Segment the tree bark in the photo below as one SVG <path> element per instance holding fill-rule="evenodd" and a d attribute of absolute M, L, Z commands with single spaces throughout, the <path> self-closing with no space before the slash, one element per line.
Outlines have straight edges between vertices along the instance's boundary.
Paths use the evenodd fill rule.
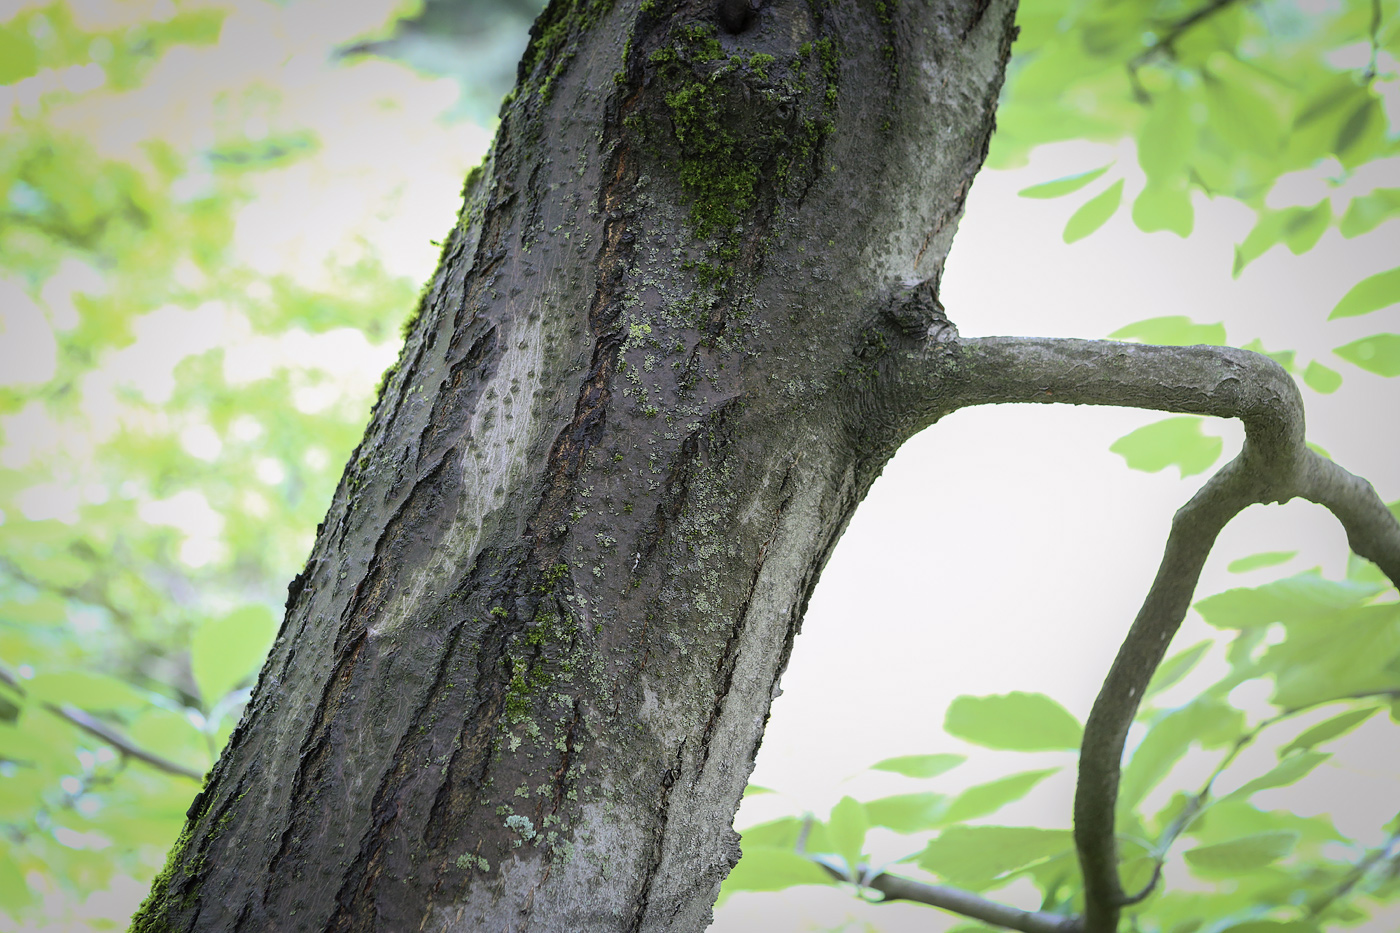
<path fill-rule="evenodd" d="M 488 162 L 468 179 L 462 215 L 302 572 L 289 588 L 288 613 L 254 694 L 133 929 L 142 930 L 697 931 L 708 925 L 719 884 L 740 853 L 731 823 L 808 598 L 841 530 L 894 449 L 929 420 L 891 402 L 889 368 L 945 329 L 936 286 L 968 188 L 984 157 L 1013 29 L 1011 0 L 716 3 L 711 0 L 554 0 L 536 25 Z"/>

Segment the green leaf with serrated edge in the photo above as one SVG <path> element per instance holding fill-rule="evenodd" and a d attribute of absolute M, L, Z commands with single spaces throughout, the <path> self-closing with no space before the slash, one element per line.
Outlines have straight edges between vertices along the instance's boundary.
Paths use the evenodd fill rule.
<path fill-rule="evenodd" d="M 1384 333 L 1371 336 L 1334 349 L 1333 352 L 1364 370 L 1386 377 L 1400 376 L 1400 334 Z"/>
<path fill-rule="evenodd" d="M 1118 329 L 1109 335 L 1110 339 L 1125 340 L 1135 340 L 1145 344 L 1186 346 L 1203 344 L 1214 345 L 1223 345 L 1227 343 L 1225 327 L 1220 323 L 1199 325 L 1186 316 L 1165 316 L 1143 320 Z"/>
<path fill-rule="evenodd" d="M 1123 180 L 1119 179 L 1102 192 L 1083 204 L 1071 216 L 1064 227 L 1063 237 L 1064 243 L 1072 243 L 1087 237 L 1104 225 L 1113 215 L 1120 205 L 1124 184 Z"/>
<path fill-rule="evenodd" d="M 1021 189 L 1017 194 L 1021 197 L 1039 199 L 1051 199 L 1079 190 L 1101 176 L 1111 167 L 1112 163 L 1099 168 L 1067 176 Z"/>
<path fill-rule="evenodd" d="M 745 846 L 742 857 L 722 884 L 722 896 L 741 891 L 772 892 L 800 885 L 815 884 L 830 885 L 836 882 L 825 870 L 807 858 L 788 849 Z"/>
<path fill-rule="evenodd" d="M 1183 854 L 1187 862 L 1196 873 L 1209 878 L 1236 877 L 1264 867 L 1292 853 L 1298 839 L 1298 834 L 1289 830 L 1259 833 L 1224 842 L 1186 850 Z"/>
<path fill-rule="evenodd" d="M 1306 751 L 1285 758 L 1277 765 L 1263 775 L 1247 782 L 1226 796 L 1233 798 L 1246 798 L 1260 791 L 1290 785 L 1305 777 L 1319 765 L 1329 758 L 1330 754 Z"/>
<path fill-rule="evenodd" d="M 1196 665 L 1209 649 L 1213 642 L 1204 640 L 1164 660 L 1158 667 L 1144 693 L 1144 699 L 1169 688 L 1186 676 Z"/>
<path fill-rule="evenodd" d="M 1400 302 L 1400 266 L 1387 271 L 1371 275 L 1354 285 L 1340 300 L 1328 316 L 1329 320 L 1368 314 Z"/>
<path fill-rule="evenodd" d="M 276 633 L 276 619 L 266 606 L 253 605 L 243 607 L 224 616 L 209 620 L 195 634 L 191 643 L 191 668 L 207 709 L 222 696 L 255 671 L 264 658 Z"/>
<path fill-rule="evenodd" d="M 960 793 L 951 801 L 941 819 L 943 825 L 960 823 L 991 814 L 1008 804 L 1022 798 L 1043 780 L 1057 772 L 1059 768 L 1052 768 L 1019 773 L 968 788 Z"/>
<path fill-rule="evenodd" d="M 1234 560 L 1227 565 L 1227 571 L 1231 573 L 1243 573 L 1258 569 L 1274 566 L 1285 563 L 1296 557 L 1298 551 L 1273 551 L 1269 552 L 1263 552 Z"/>
<path fill-rule="evenodd" d="M 1223 744 L 1238 736 L 1244 728 L 1244 715 L 1227 703 L 1210 696 L 1201 696 L 1184 706 L 1167 713 L 1150 725 L 1142 740 L 1132 752 L 1121 778 L 1118 805 L 1123 812 L 1131 811 L 1172 769 L 1195 741 L 1206 747 Z"/>
<path fill-rule="evenodd" d="M 1314 390 L 1322 394 L 1329 394 L 1337 390 L 1342 385 L 1342 375 L 1315 360 L 1310 361 L 1303 375 L 1304 383 Z"/>
<path fill-rule="evenodd" d="M 1204 419 L 1193 415 L 1170 418 L 1144 426 L 1120 438 L 1110 446 L 1110 451 L 1123 457 L 1131 469 L 1147 472 L 1157 472 L 1175 464 L 1182 477 L 1198 474 L 1210 468 L 1219 458 L 1223 449 L 1223 439 L 1203 434 L 1201 428 Z"/>
<path fill-rule="evenodd" d="M 929 843 L 918 859 L 919 866 L 954 884 L 977 885 L 1069 851 L 1073 848 L 1072 833 L 1066 830 L 1053 830 L 1025 827 L 959 825 L 950 827 Z"/>
<path fill-rule="evenodd" d="M 151 705 L 148 695 L 126 682 L 110 675 L 89 671 L 60 671 L 39 674 L 23 684 L 31 699 L 57 705 L 71 705 L 88 711 L 107 710 L 141 710 Z"/>
<path fill-rule="evenodd" d="M 916 778 L 932 778 L 950 770 L 966 761 L 966 756 L 962 755 L 946 754 L 913 755 L 888 758 L 871 765 L 870 770 L 885 771 Z"/>
<path fill-rule="evenodd" d="M 948 734 L 972 743 L 990 748 L 1016 751 L 1077 750 L 1082 738 L 1082 726 L 1063 706 L 1044 694 L 1015 691 L 1004 695 L 976 696 L 961 695 L 952 701 L 945 716 L 944 729 Z"/>
<path fill-rule="evenodd" d="M 1330 581 L 1314 570 L 1252 588 L 1234 588 L 1199 601 L 1194 606 L 1205 621 L 1214 627 L 1241 629 L 1267 625 L 1272 622 L 1322 618 L 1360 605 L 1381 591 L 1381 587 L 1349 581 Z"/>
<path fill-rule="evenodd" d="M 934 828 L 945 824 L 944 816 L 948 808 L 948 796 L 943 794 L 926 792 L 887 796 L 864 802 L 865 811 L 869 825 L 884 827 L 898 833 L 912 833 Z"/>
<path fill-rule="evenodd" d="M 860 802 L 849 796 L 845 796 L 833 808 L 827 826 L 828 836 L 837 854 L 843 858 L 853 874 L 860 863 L 866 833 L 869 826 L 864 807 Z"/>
<path fill-rule="evenodd" d="M 1305 750 L 1347 734 L 1378 712 L 1381 707 L 1371 707 L 1366 709 L 1350 710 L 1316 724 L 1302 732 L 1278 752 L 1281 758 L 1296 750 Z"/>

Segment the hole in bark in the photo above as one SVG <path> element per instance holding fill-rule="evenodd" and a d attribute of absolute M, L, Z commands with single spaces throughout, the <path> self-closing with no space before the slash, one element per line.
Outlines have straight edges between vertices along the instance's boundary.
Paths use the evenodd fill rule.
<path fill-rule="evenodd" d="M 752 26 L 756 19 L 759 0 L 719 0 L 716 6 L 715 13 L 718 23 L 725 31 L 731 34 L 739 34 Z"/>

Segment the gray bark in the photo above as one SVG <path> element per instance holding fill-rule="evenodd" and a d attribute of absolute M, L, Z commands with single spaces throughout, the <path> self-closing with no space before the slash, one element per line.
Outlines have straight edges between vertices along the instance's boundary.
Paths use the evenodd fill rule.
<path fill-rule="evenodd" d="M 842 528 L 891 453 L 931 417 L 891 403 L 890 367 L 944 331 L 936 285 L 969 185 L 984 156 L 1013 29 L 1011 0 L 839 3 L 776 0 L 748 13 L 696 0 L 555 0 L 537 24 L 487 165 L 467 183 L 466 203 L 400 358 L 334 499 L 252 699 L 133 928 L 170 930 L 695 931 L 707 926 L 719 884 L 740 853 L 731 823 L 807 599 Z"/>

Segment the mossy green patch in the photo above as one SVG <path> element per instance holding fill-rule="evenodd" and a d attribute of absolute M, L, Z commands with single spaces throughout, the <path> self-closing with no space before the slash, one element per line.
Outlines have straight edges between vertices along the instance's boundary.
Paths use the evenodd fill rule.
<path fill-rule="evenodd" d="M 547 102 L 551 97 L 554 83 L 576 52 L 579 38 L 611 11 L 614 0 L 552 0 L 531 28 L 530 39 L 520 64 L 520 73 L 527 90 L 537 90 L 542 100 Z"/>

